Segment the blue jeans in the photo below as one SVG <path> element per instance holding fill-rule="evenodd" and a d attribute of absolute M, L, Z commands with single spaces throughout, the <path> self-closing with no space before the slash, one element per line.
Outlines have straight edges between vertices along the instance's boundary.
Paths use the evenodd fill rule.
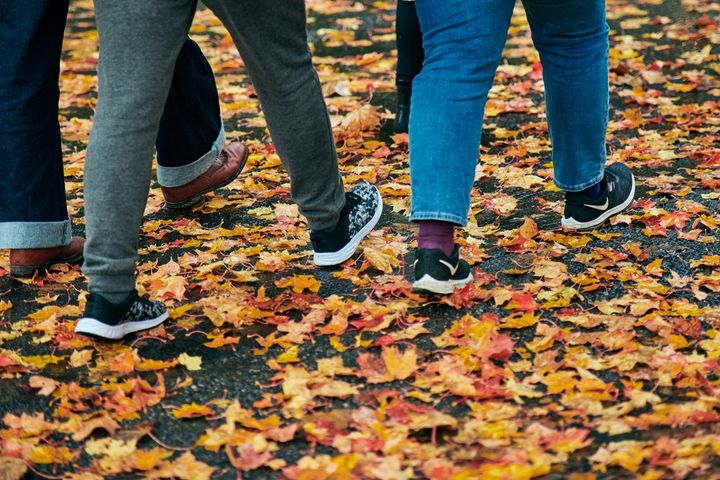
<path fill-rule="evenodd" d="M 515 0 L 416 0 L 426 56 L 422 72 L 414 79 L 410 123 L 410 164 L 412 191 L 411 220 L 444 220 L 462 225 L 466 224 L 480 141 L 485 104 L 505 43 Z M 608 117 L 608 30 L 604 0 L 523 0 L 534 42 L 542 62 L 549 131 L 553 149 L 554 183 L 564 191 L 580 191 L 599 182 L 603 177 L 606 158 L 605 140 Z"/>
<path fill-rule="evenodd" d="M 66 245 L 71 241 L 72 229 L 66 206 L 58 113 L 59 88 L 58 83 L 61 50 L 69 0 L 3 1 L 0 14 L 0 249 L 42 248 Z M 158 155 L 158 180 L 161 185 L 171 187 L 187 183 L 206 171 L 217 158 L 224 145 L 224 136 L 215 81 L 211 68 L 197 45 L 187 38 L 178 57 L 156 144 Z"/>

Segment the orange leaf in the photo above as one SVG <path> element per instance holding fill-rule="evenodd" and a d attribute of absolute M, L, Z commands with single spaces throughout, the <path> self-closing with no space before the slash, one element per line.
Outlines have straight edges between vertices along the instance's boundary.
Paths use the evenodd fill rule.
<path fill-rule="evenodd" d="M 180 419 L 195 418 L 209 416 L 215 413 L 213 410 L 206 406 L 195 403 L 185 404 L 180 407 L 181 408 L 171 410 L 171 412 L 174 417 Z"/>
<path fill-rule="evenodd" d="M 280 288 L 285 288 L 292 287 L 293 292 L 297 293 L 301 293 L 305 290 L 308 290 L 314 293 L 318 292 L 321 286 L 320 282 L 312 275 L 297 275 L 290 277 L 286 277 L 279 280 L 275 281 L 275 285 Z"/>

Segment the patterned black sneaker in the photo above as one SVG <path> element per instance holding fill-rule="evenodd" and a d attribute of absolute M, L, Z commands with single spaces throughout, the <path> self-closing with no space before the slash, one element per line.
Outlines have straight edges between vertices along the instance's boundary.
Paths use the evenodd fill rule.
<path fill-rule="evenodd" d="M 168 319 L 168 313 L 163 303 L 142 298 L 134 290 L 124 301 L 119 304 L 112 303 L 100 295 L 91 293 L 88 297 L 84 317 L 79 320 L 75 327 L 75 332 L 108 339 L 119 339 L 131 333 L 153 328 Z"/>
<path fill-rule="evenodd" d="M 338 224 L 335 228 L 310 232 L 310 236 L 314 253 L 314 263 L 319 266 L 330 266 L 340 264 L 352 256 L 362 240 L 373 228 L 377 224 L 383 209 L 382 197 L 376 187 L 366 182 L 360 182 L 350 192 L 346 192 L 346 203 L 340 215 Z"/>
<path fill-rule="evenodd" d="M 416 259 L 414 263 L 415 271 L 415 281 L 412 286 L 413 292 L 420 293 L 451 294 L 455 288 L 459 288 L 473 281 L 471 269 L 467 263 L 459 257 L 459 249 L 456 245 L 453 253 L 449 256 L 439 249 L 416 249 Z"/>
<path fill-rule="evenodd" d="M 612 216 L 626 209 L 634 199 L 635 191 L 635 183 L 633 174 L 628 167 L 620 163 L 615 163 L 606 169 L 603 180 L 605 189 L 599 199 L 593 199 L 586 194 L 580 193 L 567 192 L 564 214 L 561 223 L 564 228 L 578 230 L 595 228 Z"/>

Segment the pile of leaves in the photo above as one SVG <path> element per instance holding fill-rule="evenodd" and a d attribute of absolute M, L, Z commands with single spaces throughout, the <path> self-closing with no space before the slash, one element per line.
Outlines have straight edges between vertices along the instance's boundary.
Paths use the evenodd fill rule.
<path fill-rule="evenodd" d="M 408 135 L 392 135 L 395 53 L 393 25 L 395 2 L 383 1 L 309 0 L 310 39 L 336 135 L 341 168 L 347 187 L 363 179 L 378 185 L 385 199 L 385 214 L 356 257 L 335 270 L 313 267 L 305 220 L 290 200 L 288 179 L 268 135 L 253 87 L 226 31 L 208 10 L 198 12 L 192 31 L 216 72 L 227 135 L 247 142 L 251 152 L 247 171 L 229 186 L 182 216 L 165 210 L 159 188 L 152 188 L 142 232 L 138 290 L 167 303 L 173 318 L 163 326 L 119 343 L 95 341 L 72 333 L 86 300 L 85 282 L 79 269 L 59 266 L 28 281 L 10 280 L 6 255 L 0 261 L 0 469 L 2 478 L 138 478 L 436 479 L 623 478 L 710 478 L 720 476 L 720 364 L 720 209 L 720 7 L 712 0 L 618 0 L 610 2 L 611 116 L 608 133 L 609 161 L 624 161 L 637 173 L 638 201 L 601 231 L 570 233 L 558 228 L 563 196 L 553 185 L 541 69 L 522 10 L 516 10 L 505 55 L 488 102 L 483 144 L 472 194 L 470 225 L 456 238 L 474 269 L 475 282 L 447 298 L 430 298 L 413 294 L 406 278 L 412 267 L 413 228 L 409 223 Z M 63 55 L 61 116 L 69 210 L 79 230 L 83 225 L 82 170 L 95 101 L 97 51 L 91 1 L 74 1 Z"/>

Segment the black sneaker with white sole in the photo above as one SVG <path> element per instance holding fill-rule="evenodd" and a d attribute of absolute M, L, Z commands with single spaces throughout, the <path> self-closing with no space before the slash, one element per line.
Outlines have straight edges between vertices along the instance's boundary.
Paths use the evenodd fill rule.
<path fill-rule="evenodd" d="M 314 263 L 319 266 L 329 266 L 341 264 L 352 256 L 361 242 L 377 223 L 382 213 L 383 207 L 382 199 L 376 187 L 366 182 L 361 182 L 350 191 L 346 193 L 346 203 L 340 215 L 337 226 L 331 229 L 312 231 L 310 235 L 314 254 Z"/>
<path fill-rule="evenodd" d="M 98 294 L 92 294 L 88 295 L 84 316 L 76 324 L 75 332 L 113 340 L 122 338 L 128 334 L 156 327 L 165 321 L 168 317 L 168 312 L 163 303 L 146 299 L 139 296 L 136 291 L 132 291 L 124 301 L 118 304 L 114 304 Z"/>
<path fill-rule="evenodd" d="M 420 249 L 416 250 L 414 266 L 415 270 L 415 280 L 412 287 L 414 293 L 452 294 L 455 288 L 460 288 L 473 281 L 471 269 L 467 262 L 459 257 L 459 249 L 456 245 L 453 252 L 449 257 L 440 249 Z"/>
<path fill-rule="evenodd" d="M 628 167 L 620 163 L 614 163 L 605 170 L 603 194 L 596 200 L 581 192 L 567 192 L 564 214 L 561 223 L 564 228 L 576 230 L 592 229 L 600 225 L 612 216 L 626 209 L 633 201 L 635 194 L 635 183 L 633 174 Z"/>

